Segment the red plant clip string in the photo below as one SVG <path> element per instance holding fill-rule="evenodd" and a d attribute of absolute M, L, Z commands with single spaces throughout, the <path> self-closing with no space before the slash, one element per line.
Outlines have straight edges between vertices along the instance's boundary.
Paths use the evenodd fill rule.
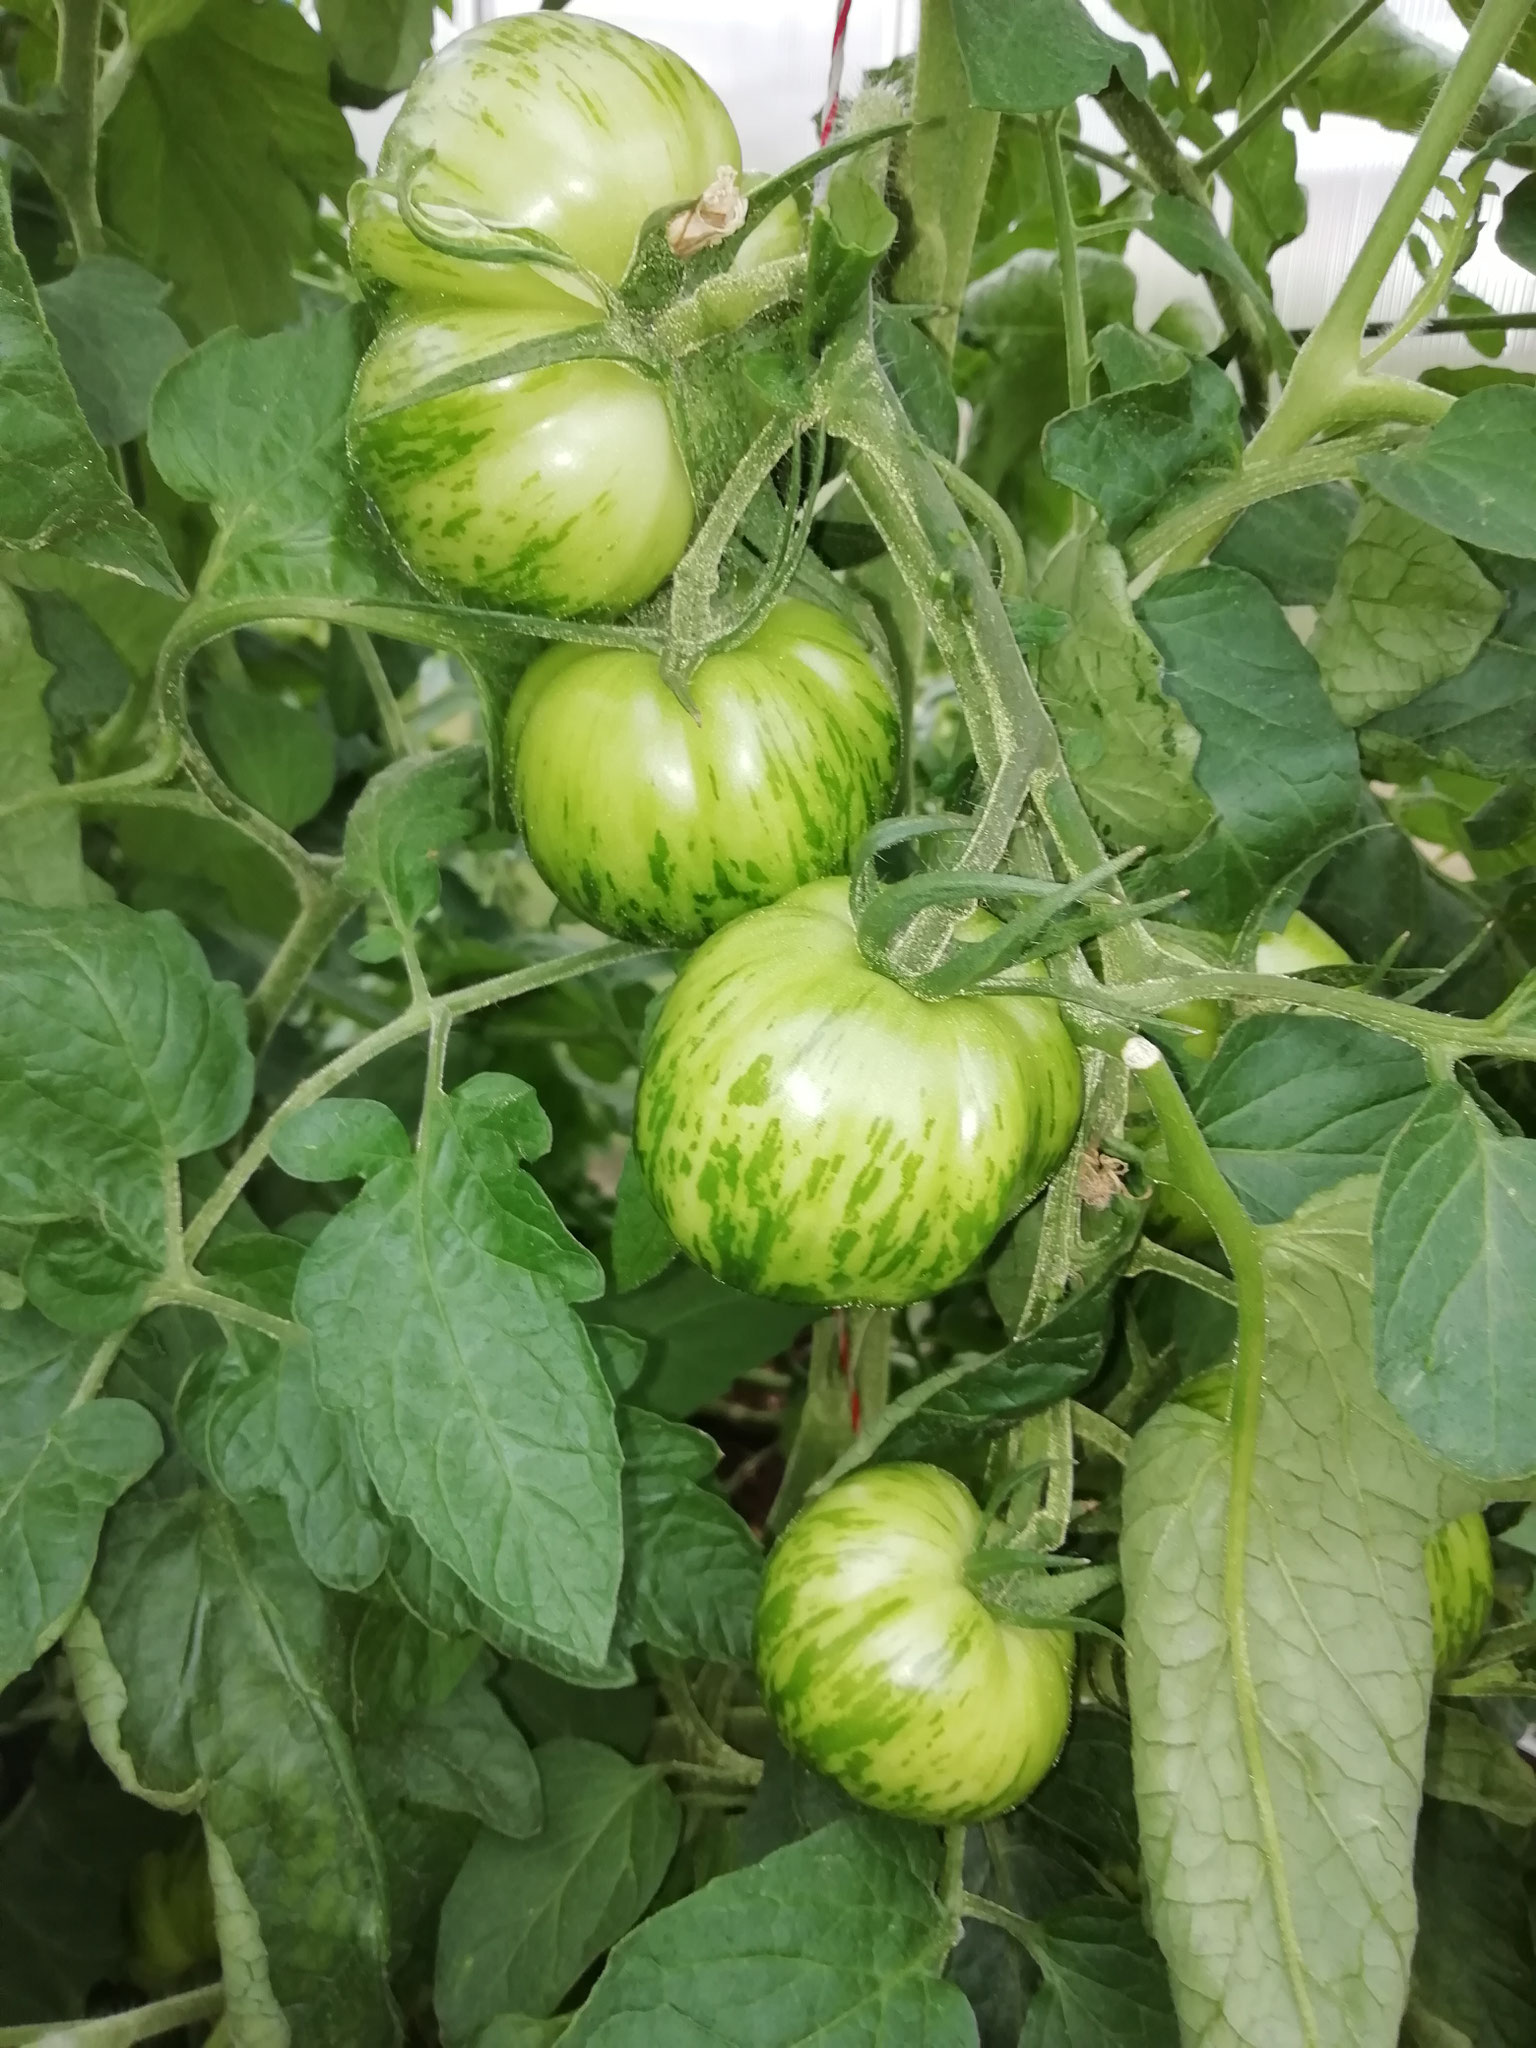
<path fill-rule="evenodd" d="M 852 0 L 838 0 L 826 94 L 819 124 L 819 143 L 824 147 L 830 138 L 838 112 L 844 60 L 847 26 Z"/>

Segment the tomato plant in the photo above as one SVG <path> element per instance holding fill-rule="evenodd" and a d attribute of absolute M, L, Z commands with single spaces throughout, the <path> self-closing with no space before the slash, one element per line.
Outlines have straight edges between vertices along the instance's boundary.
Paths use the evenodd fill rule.
<path fill-rule="evenodd" d="M 530 667 L 513 697 L 506 734 L 509 797 L 531 859 L 561 899 L 599 928 L 627 937 L 693 945 L 742 911 L 770 904 L 802 883 L 845 868 L 866 830 L 882 816 L 892 797 L 900 746 L 897 704 L 855 635 L 837 616 L 800 601 L 785 601 L 739 647 L 708 657 L 690 680 L 696 718 L 667 689 L 654 656 L 633 650 L 551 649 Z M 606 792 L 601 807 L 587 800 L 594 781 Z"/>
<path fill-rule="evenodd" d="M 871 967 L 859 952 L 845 879 L 814 882 L 721 931 L 687 963 L 656 1020 L 636 1100 L 635 1142 L 652 1196 L 677 1241 L 714 1275 L 751 1293 L 812 1302 L 904 1303 L 954 1284 L 1064 1156 L 1081 1111 L 1081 1064 L 1054 1006 L 1045 996 L 971 996 L 926 1003 Z"/>
<path fill-rule="evenodd" d="M 964 1485 L 935 1466 L 897 1464 L 864 1468 L 802 1511 L 772 1552 L 756 1617 L 756 1664 L 765 1699 L 789 1746 L 868 1805 L 912 1820 L 940 1824 L 985 1820 L 1016 1806 L 1051 1768 L 1065 1737 L 1071 1707 L 1072 1637 L 1061 1631 L 1021 1627 L 991 1615 L 964 1574 L 981 1545 L 985 1520 Z"/>
<path fill-rule="evenodd" d="M 1425 34 L 1374 2 L 827 1 L 846 63 L 805 56 L 805 9 L 663 9 L 677 51 L 554 0 L 0 0 L 0 2041 L 225 2048 L 667 2048 L 671 2041 L 924 2048 L 1512 2048 L 1536 2038 L 1536 1817 L 1527 1729 L 1536 1692 L 1536 1087 L 1536 46 L 1528 0 L 1454 0 Z M 1327 168 L 1340 134 L 1381 170 Z"/>

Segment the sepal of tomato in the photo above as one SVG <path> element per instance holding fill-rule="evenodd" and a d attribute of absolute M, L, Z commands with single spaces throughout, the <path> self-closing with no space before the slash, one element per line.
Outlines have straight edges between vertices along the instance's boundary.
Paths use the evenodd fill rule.
<path fill-rule="evenodd" d="M 985 1519 L 967 1489 L 953 1476 L 927 1464 L 865 1466 L 801 1511 L 769 1556 L 756 1615 L 755 1662 L 764 1700 L 787 1747 L 866 1804 L 912 1821 L 943 1825 L 979 1821 L 1004 1812 L 1028 1796 L 1057 1759 L 1069 1725 L 1075 1657 L 1071 1632 L 1022 1626 L 994 1616 L 968 1585 L 965 1564 L 982 1541 Z"/>
<path fill-rule="evenodd" d="M 582 359 L 497 378 L 414 404 L 400 403 L 433 378 L 519 344 L 580 326 L 589 317 L 573 311 L 441 305 L 430 310 L 401 310 L 385 326 L 360 366 L 348 443 L 359 478 L 408 564 L 427 582 L 471 599 L 558 616 L 589 610 L 624 610 L 648 596 L 674 567 L 687 546 L 693 519 L 692 489 L 661 388 L 624 363 Z"/>
<path fill-rule="evenodd" d="M 866 964 L 857 946 L 845 877 L 810 883 L 774 905 L 727 924 L 688 961 L 660 1011 L 643 1066 L 636 1105 L 635 1143 L 653 1199 L 684 1251 L 719 1278 L 748 1292 L 804 1302 L 902 1304 L 951 1286 L 980 1257 L 1002 1223 L 1062 1161 L 1082 1110 L 1082 1063 L 1054 1004 L 1044 993 L 923 1000 Z"/>
<path fill-rule="evenodd" d="M 1490 1541 L 1483 1515 L 1473 1512 L 1443 1525 L 1425 1546 L 1436 1672 L 1452 1671 L 1464 1663 L 1487 1629 L 1493 1601 L 1494 1573 Z"/>
<path fill-rule="evenodd" d="M 524 262 L 496 263 L 441 254 L 419 240 L 400 216 L 393 194 L 406 179 L 419 206 L 443 217 L 536 231 L 600 281 L 617 286 L 629 265 L 641 227 L 658 209 L 696 199 L 724 164 L 740 171 L 740 145 L 727 111 L 705 82 L 676 54 L 602 21 L 535 11 L 490 21 L 453 39 L 415 76 L 381 149 L 378 172 L 350 206 L 352 266 L 361 281 L 424 298 L 443 293 L 462 301 L 505 306 L 556 306 L 590 295 L 571 272 Z"/>
<path fill-rule="evenodd" d="M 603 930 L 638 940 L 691 946 L 742 912 L 774 902 L 801 884 L 847 865 L 862 835 L 886 812 L 893 790 L 901 742 L 896 704 L 858 639 L 834 613 L 800 601 L 786 601 L 740 647 L 707 658 L 689 681 L 699 718 L 692 718 L 663 681 L 656 656 L 642 651 L 555 647 L 532 664 L 514 694 L 505 735 L 509 796 L 529 853 L 542 876 L 569 907 Z"/>

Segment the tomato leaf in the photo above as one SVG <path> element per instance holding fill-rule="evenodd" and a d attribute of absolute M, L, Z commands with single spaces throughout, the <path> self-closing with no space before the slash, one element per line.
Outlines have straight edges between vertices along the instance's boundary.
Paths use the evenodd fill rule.
<path fill-rule="evenodd" d="M 599 1744 L 559 1739 L 535 1751 L 546 1819 L 540 1833 L 525 1843 L 482 1831 L 445 1903 L 439 1939 L 435 2004 L 446 2038 L 455 2048 L 497 2015 L 513 2007 L 537 2017 L 555 2009 L 591 1962 L 635 1922 L 658 1888 L 677 1843 L 682 1815 L 657 1768 L 635 1766 Z"/>
<path fill-rule="evenodd" d="M 283 1120 L 272 1135 L 271 1156 L 276 1166 L 300 1181 L 323 1182 L 369 1176 L 396 1160 L 410 1157 L 410 1140 L 398 1117 L 384 1104 L 365 1098 L 336 1097 L 316 1103 Z"/>
<path fill-rule="evenodd" d="M 343 874 L 347 883 L 360 894 L 377 891 L 404 925 L 413 926 L 437 904 L 440 888 L 438 854 L 478 831 L 483 814 L 485 774 L 484 754 L 479 748 L 461 747 L 442 754 L 402 760 L 372 779 L 347 819 Z"/>
<path fill-rule="evenodd" d="M 569 1304 L 601 1290 L 601 1270 L 564 1228 L 550 1202 L 519 1163 L 547 1149 L 550 1132 L 530 1088 L 507 1077 L 487 1075 L 434 1105 L 415 1159 L 385 1166 L 318 1237 L 302 1264 L 294 1307 L 314 1338 L 316 1379 L 323 1401 L 353 1421 L 372 1481 L 391 1513 L 407 1519 L 474 1596 L 522 1630 L 587 1663 L 602 1662 L 612 1632 L 621 1561 L 620 1457 L 610 1398 L 584 1330 Z"/>
<path fill-rule="evenodd" d="M 1052 421 L 1045 431 L 1041 449 L 1045 469 L 1053 479 L 1090 501 L 1101 514 L 1112 539 L 1121 539 L 1144 521 L 1183 477 L 1222 474 L 1237 468 L 1242 453 L 1238 392 L 1225 375 L 1204 359 L 1185 360 L 1177 377 L 1116 390 Z"/>
<path fill-rule="evenodd" d="M 1216 2041 L 1255 2011 L 1301 2036 L 1298 2000 L 1305 1998 L 1317 2048 L 1396 2048 L 1415 1921 L 1411 1868 L 1433 1660 L 1423 1543 L 1442 1521 L 1479 1503 L 1479 1489 L 1437 1462 L 1402 1426 L 1372 1385 L 1367 1182 L 1355 1180 L 1314 1198 L 1286 1223 L 1263 1233 L 1269 1335 L 1245 1567 L 1247 1638 L 1262 1780 L 1251 1774 L 1244 1750 L 1222 1594 L 1230 1467 L 1226 1426 L 1178 1400 L 1165 1405 L 1136 1436 L 1126 1474 L 1121 1548 L 1138 1804 L 1154 1931 L 1170 1965 L 1175 2001 L 1188 2041 Z M 1260 1801 L 1268 1801 L 1277 1833 L 1275 1860 L 1264 1847 Z M 1297 1943 L 1289 1961 L 1276 1912 L 1283 1899 Z"/>
<path fill-rule="evenodd" d="M 391 1758 L 405 1796 L 419 1804 L 469 1816 L 503 1837 L 522 1839 L 538 1834 L 544 1822 L 543 1795 L 533 1752 L 483 1679 L 466 1678 L 446 1700 L 422 1706 L 402 1723 L 394 1735 Z"/>
<path fill-rule="evenodd" d="M 323 193 L 344 213 L 348 187 L 359 168 L 345 118 L 328 96 L 325 44 L 294 7 L 251 7 L 245 0 L 206 0 L 182 29 L 150 40 L 102 137 L 103 212 L 132 252 L 175 287 L 175 307 L 192 331 L 206 335 L 231 325 L 259 331 L 285 326 L 299 314 L 299 295 L 293 273 L 311 256 L 316 240 L 315 203 Z"/>
<path fill-rule="evenodd" d="M 1388 504 L 1370 500 L 1362 508 L 1339 564 L 1338 577 L 1310 644 L 1330 698 L 1343 723 L 1353 726 L 1404 703 L 1467 667 L 1505 608 L 1503 595 L 1453 540 Z"/>
<path fill-rule="evenodd" d="M 1256 576 L 1282 605 L 1323 605 L 1333 589 L 1339 565 L 1359 503 L 1358 495 L 1345 484 L 1325 484 L 1306 487 L 1249 507 L 1232 526 L 1211 557 L 1214 562 Z"/>
<path fill-rule="evenodd" d="M 272 1993 L 298 2038 L 347 2039 L 364 2048 L 390 2048 L 398 2025 L 387 1982 L 387 1910 L 379 1854 L 338 1710 L 342 1664 L 339 1632 L 326 1597 L 294 1552 L 280 1510 L 231 1508 L 178 1461 L 134 1493 L 113 1515 L 92 1589 L 90 1624 L 71 1636 L 77 1679 L 97 1743 L 129 1785 L 175 1803 L 197 1802 L 228 1860 L 230 1884 L 257 1916 Z"/>
<path fill-rule="evenodd" d="M 1193 777 L 1217 814 L 1215 829 L 1178 860 L 1148 866 L 1143 883 L 1149 892 L 1181 887 L 1190 889 L 1206 925 L 1231 931 L 1320 842 L 1339 835 L 1353 820 L 1361 789 L 1356 745 L 1329 704 L 1312 657 L 1293 634 L 1280 607 L 1258 581 L 1238 570 L 1209 566 L 1161 580 L 1143 600 L 1138 614 L 1164 662 L 1163 686 L 1200 736 Z"/>
<path fill-rule="evenodd" d="M 1193 779 L 1199 738 L 1175 701 L 1161 689 L 1156 649 L 1131 612 L 1123 561 L 1104 541 L 1087 536 L 1065 544 L 1049 564 L 1038 589 L 1038 598 L 1069 613 L 1072 629 L 1039 656 L 1040 691 L 1058 725 L 1067 762 L 1094 820 L 1117 851 L 1140 845 L 1157 850 L 1183 847 L 1210 822 L 1210 808 Z"/>
<path fill-rule="evenodd" d="M 91 1217 L 149 1271 L 159 1271 L 165 1254 L 165 1178 L 179 1159 L 219 1144 L 240 1126 L 250 1102 L 252 1067 L 239 992 L 211 977 L 203 956 L 185 930 L 165 912 L 139 914 L 116 904 L 80 911 L 40 911 L 0 902 L 0 1156 L 0 1218 L 25 1226 Z"/>
<path fill-rule="evenodd" d="M 311 820 L 328 803 L 335 781 L 334 737 L 325 724 L 313 714 L 257 692 L 221 684 L 206 694 L 202 716 L 211 753 L 232 790 L 288 832 Z"/>
<path fill-rule="evenodd" d="M 1029 1948 L 1045 1982 L 1032 1999 L 1018 2048 L 1076 2048 L 1079 2043 L 1113 2042 L 1123 2048 L 1177 2048 L 1179 2034 L 1169 1989 L 1167 1968 L 1136 1907 L 1107 1899 L 1089 1898 L 1032 1925 Z"/>
<path fill-rule="evenodd" d="M 679 1254 L 679 1247 L 651 1199 L 637 1156 L 632 1148 L 626 1152 L 617 1187 L 611 1250 L 615 1286 L 620 1293 L 630 1292 L 660 1275 Z"/>
<path fill-rule="evenodd" d="M 636 1386 L 634 1400 L 662 1415 L 683 1417 L 724 1392 L 742 1373 L 763 1364 L 788 1345 L 806 1324 L 806 1309 L 736 1292 L 691 1265 L 679 1264 L 627 1295 L 603 1300 L 593 1316 L 647 1340 L 648 1363 Z"/>
<path fill-rule="evenodd" d="M 151 395 L 163 372 L 188 352 L 184 336 L 162 306 L 169 287 L 140 266 L 120 257 L 85 257 L 68 274 L 41 287 L 38 297 L 91 431 L 102 444 L 114 445 L 137 438 L 146 430 Z"/>
<path fill-rule="evenodd" d="M 1354 1175 L 1378 1169 L 1394 1137 L 1426 1096 L 1428 1081 L 1422 1056 L 1406 1045 L 1340 1019 L 1273 1016 L 1243 1018 L 1226 1032 L 1192 1099 L 1198 1120 L 1221 1170 L 1256 1222 L 1281 1222 L 1311 1196 Z"/>
<path fill-rule="evenodd" d="M 1432 1716 L 1427 1749 L 1425 1788 L 1427 1798 L 1476 1807 L 1518 1827 L 1536 1825 L 1536 1777 L 1523 1755 L 1503 1732 L 1488 1725 L 1468 1708 L 1440 1704 Z"/>
<path fill-rule="evenodd" d="M 746 1525 L 725 1500 L 702 1485 L 720 1458 L 718 1448 L 709 1437 L 638 1408 L 620 1407 L 618 1420 L 624 1454 L 625 1574 L 619 1601 L 618 1636 L 626 1644 L 637 1642 L 676 1657 L 744 1663 L 750 1662 L 752 1623 L 762 1565 L 760 1549 Z"/>
<path fill-rule="evenodd" d="M 838 1821 L 742 1870 L 731 1872 L 651 1918 L 616 1947 L 594 1991 L 562 2040 L 562 2048 L 648 2048 L 666 2027 L 739 2041 L 743 2048 L 796 2048 L 813 2039 L 823 2048 L 872 2048 L 896 2040 L 916 2048 L 975 2048 L 974 2021 L 961 1991 L 938 1976 L 950 1941 L 950 1928 L 934 1889 L 938 1873 L 937 1843 L 930 1832 L 866 1818 Z"/>
<path fill-rule="evenodd" d="M 1462 771 L 1499 780 L 1536 760 L 1536 652 L 1507 643 L 1498 633 L 1486 644 L 1466 669 L 1411 701 L 1376 718 L 1362 730 L 1361 748 L 1368 767 L 1390 772 L 1401 766 L 1410 778 L 1427 762 L 1438 762 Z"/>
<path fill-rule="evenodd" d="M 1134 92 L 1146 93 L 1147 64 L 1138 46 L 1106 36 L 1077 0 L 956 0 L 954 29 L 974 104 L 1016 115 L 1048 113 L 1109 84 L 1116 72 Z"/>
<path fill-rule="evenodd" d="M 1524 1911 L 1519 1861 L 1500 1832 L 1469 1806 L 1427 1801 L 1419 1831 L 1414 1870 L 1420 1898 L 1420 1936 L 1415 1952 L 1408 2037 L 1426 2048 L 1444 2048 L 1450 2030 L 1481 2048 L 1520 2048 L 1536 2023 L 1536 1961 L 1528 1913 Z"/>
<path fill-rule="evenodd" d="M 317 17 L 345 75 L 382 93 L 393 93 L 405 87 L 431 53 L 435 0 L 318 0 Z"/>
<path fill-rule="evenodd" d="M 1436 1088 L 1398 1134 L 1383 1168 L 1373 1227 L 1376 1383 L 1404 1421 L 1440 1455 L 1480 1475 L 1524 1473 L 1536 1467 L 1536 1400 L 1520 1363 L 1536 1306 L 1530 1291 L 1536 1271 L 1536 1140 L 1502 1136 L 1454 1082 Z"/>
<path fill-rule="evenodd" d="M 1360 475 L 1381 495 L 1406 512 L 1464 542 L 1522 557 L 1536 556 L 1536 509 L 1532 508 L 1529 479 L 1536 462 L 1536 392 L 1519 385 L 1497 385 L 1461 396 L 1421 443 L 1404 451 L 1361 457 Z"/>
<path fill-rule="evenodd" d="M 8 680 L 0 701 L 0 758 L 5 762 L 8 805 L 58 787 L 45 696 L 53 670 L 34 645 L 26 612 L 13 592 L 0 585 L 0 665 Z M 91 893 L 81 853 L 78 820 L 70 807 L 57 803 L 0 819 L 0 898 L 18 902 L 58 906 L 88 902 Z"/>
<path fill-rule="evenodd" d="M 105 1513 L 160 1455 L 161 1435 L 149 1413 L 129 1400 L 98 1400 L 74 1409 L 68 1404 L 88 1364 L 92 1347 L 49 1326 L 35 1310 L 25 1308 L 0 1318 L 0 1588 L 0 1689 L 29 1667 L 61 1634 L 87 1590 Z"/>
<path fill-rule="evenodd" d="M 0 546 L 27 554 L 40 550 L 174 598 L 184 593 L 159 533 L 136 509 L 112 473 L 86 421 L 47 326 L 39 296 L 14 238 L 8 188 L 0 197 L 0 431 L 8 455 L 0 475 Z"/>

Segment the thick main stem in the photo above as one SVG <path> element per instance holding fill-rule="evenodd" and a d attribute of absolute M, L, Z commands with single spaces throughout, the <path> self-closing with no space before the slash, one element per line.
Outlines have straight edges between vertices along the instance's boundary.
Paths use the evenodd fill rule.
<path fill-rule="evenodd" d="M 939 304 L 944 310 L 929 321 L 929 331 L 948 355 L 953 353 L 971 257 L 995 147 L 999 120 L 998 113 L 973 107 L 954 25 L 952 0 L 923 0 L 913 110 L 917 126 L 906 142 L 902 180 L 912 211 L 913 245 L 893 275 L 891 297 L 910 304 Z"/>

